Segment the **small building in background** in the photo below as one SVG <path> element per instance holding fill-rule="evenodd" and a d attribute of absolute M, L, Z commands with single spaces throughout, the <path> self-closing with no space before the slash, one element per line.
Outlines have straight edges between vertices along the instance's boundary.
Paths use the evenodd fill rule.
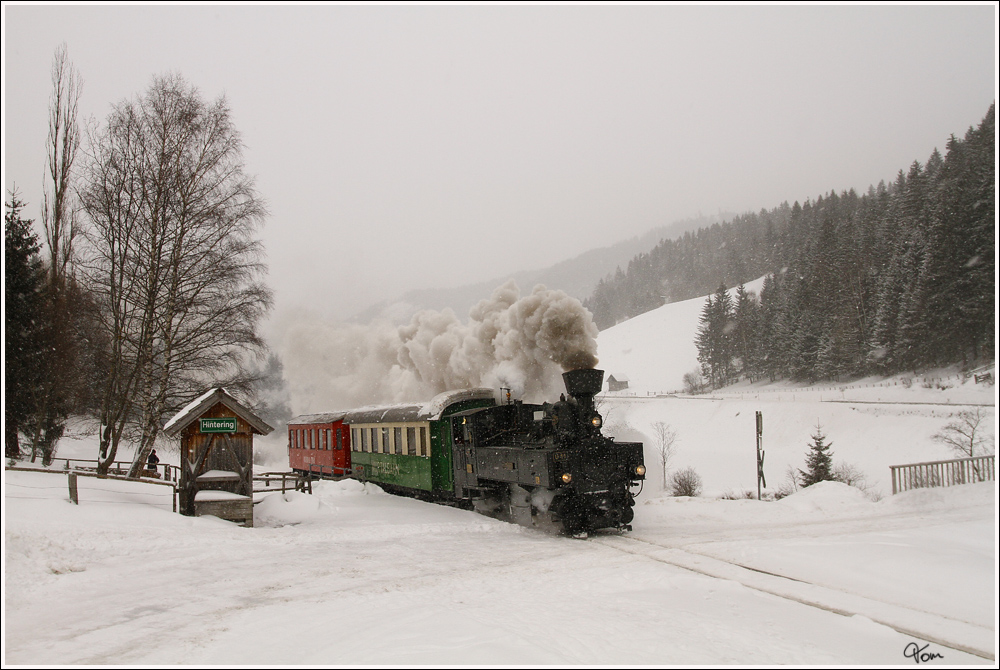
<path fill-rule="evenodd" d="M 629 379 L 627 375 L 621 374 L 610 374 L 608 377 L 608 391 L 611 392 L 626 390 L 629 386 Z"/>
<path fill-rule="evenodd" d="M 200 396 L 177 414 L 165 425 L 163 433 L 170 437 L 180 437 L 179 512 L 191 516 L 212 515 L 253 527 L 253 435 L 268 435 L 273 429 L 222 388 L 215 388 Z"/>

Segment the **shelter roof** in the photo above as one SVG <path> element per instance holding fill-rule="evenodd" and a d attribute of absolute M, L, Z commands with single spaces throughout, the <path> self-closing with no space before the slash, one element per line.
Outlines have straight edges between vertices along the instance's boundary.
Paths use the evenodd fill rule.
<path fill-rule="evenodd" d="M 221 403 L 249 424 L 254 432 L 265 436 L 275 429 L 258 417 L 226 391 L 222 388 L 215 388 L 210 390 L 190 403 L 171 419 L 163 428 L 163 432 L 170 437 L 175 437 L 189 425 L 200 417 L 205 412 L 215 405 Z"/>

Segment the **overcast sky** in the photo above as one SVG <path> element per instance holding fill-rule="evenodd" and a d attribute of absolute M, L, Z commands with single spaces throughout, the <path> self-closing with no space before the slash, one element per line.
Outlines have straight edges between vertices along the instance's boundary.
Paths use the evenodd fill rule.
<path fill-rule="evenodd" d="M 145 91 L 155 74 L 179 72 L 209 100 L 225 93 L 246 144 L 245 159 L 271 212 L 263 231 L 278 317 L 306 305 L 324 315 L 346 314 L 413 288 L 453 286 L 541 267 L 698 213 L 753 211 L 890 179 L 981 120 L 996 96 L 996 9 L 992 3 L 968 6 L 296 6 L 4 6 L 4 190 L 16 184 L 36 219 L 41 198 L 52 56 L 61 41 L 84 80 L 80 115 L 104 121 L 112 104 Z"/>

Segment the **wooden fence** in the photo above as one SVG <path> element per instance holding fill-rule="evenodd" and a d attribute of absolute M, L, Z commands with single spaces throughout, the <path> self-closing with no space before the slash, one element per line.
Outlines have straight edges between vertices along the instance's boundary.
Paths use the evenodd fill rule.
<path fill-rule="evenodd" d="M 995 481 L 995 455 L 892 466 L 890 465 L 893 494 L 912 489 L 942 486 L 948 486 L 988 481 Z"/>
<path fill-rule="evenodd" d="M 283 492 L 290 490 L 299 491 L 305 493 L 312 494 L 312 478 L 292 472 L 268 472 L 253 476 L 254 486 L 253 493 L 260 493 Z M 258 486 L 261 481 L 263 484 L 263 489 Z"/>
<path fill-rule="evenodd" d="M 166 482 L 179 482 L 180 467 L 173 465 L 162 463 L 153 469 L 145 469 L 140 473 L 140 477 L 163 479 Z M 98 461 L 93 459 L 60 459 L 55 460 L 64 461 L 64 470 L 92 471 L 96 472 Z M 126 475 L 131 467 L 132 461 L 115 461 L 110 466 L 108 474 L 113 476 Z"/>
<path fill-rule="evenodd" d="M 107 475 L 99 475 L 96 471 L 96 460 L 76 459 L 58 459 L 65 461 L 65 470 L 46 468 L 34 468 L 7 466 L 4 470 L 11 470 L 38 473 L 66 474 L 70 501 L 75 504 L 79 504 L 77 477 L 85 477 L 168 486 L 172 487 L 172 511 L 177 513 L 178 501 L 179 466 L 159 464 L 165 475 L 162 479 L 144 476 L 140 479 L 130 479 L 126 477 L 130 463 L 120 462 L 113 463 Z M 253 493 L 260 494 L 292 490 L 312 494 L 312 476 L 291 472 L 268 472 L 253 477 L 254 486 Z M 94 464 L 93 467 L 75 465 L 71 467 L 70 463 Z"/>
<path fill-rule="evenodd" d="M 69 497 L 71 502 L 78 505 L 79 501 L 77 477 L 89 477 L 101 479 L 111 479 L 119 481 L 134 482 L 171 487 L 172 495 L 172 511 L 177 513 L 177 487 L 171 482 L 144 480 L 129 479 L 123 475 L 100 475 L 95 472 L 91 472 L 78 470 L 71 470 L 67 472 L 68 480 Z"/>

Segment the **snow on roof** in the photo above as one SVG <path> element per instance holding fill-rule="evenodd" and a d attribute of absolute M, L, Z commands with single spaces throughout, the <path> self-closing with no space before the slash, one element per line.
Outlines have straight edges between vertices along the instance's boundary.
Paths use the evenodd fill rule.
<path fill-rule="evenodd" d="M 213 388 L 194 400 L 186 406 L 164 425 L 163 430 L 167 433 L 171 433 L 173 428 L 180 423 L 185 421 L 189 416 L 195 415 L 195 409 L 218 391 L 228 394 L 225 389 L 219 388 Z"/>
<path fill-rule="evenodd" d="M 338 412 L 313 414 L 300 415 L 288 421 L 286 425 L 299 425 L 322 424 L 332 423 L 340 421 L 344 418 L 347 413 L 342 411 Z"/>
<path fill-rule="evenodd" d="M 425 417 L 429 420 L 437 420 L 450 405 L 460 402 L 470 400 L 491 399 L 495 396 L 493 390 L 489 388 L 475 388 L 455 391 L 447 391 L 437 395 L 428 403 L 422 409 L 421 416 Z"/>
<path fill-rule="evenodd" d="M 429 421 L 439 420 L 443 414 L 450 406 L 463 401 L 473 400 L 494 399 L 493 390 L 488 388 L 474 388 L 442 392 L 426 403 L 399 404 L 386 406 L 372 406 L 360 408 L 347 412 L 344 418 L 345 423 L 370 423 L 393 422 Z"/>
<path fill-rule="evenodd" d="M 250 425 L 255 430 L 263 435 L 269 434 L 274 429 L 246 408 L 223 388 L 217 387 L 208 391 L 194 400 L 186 406 L 164 425 L 163 432 L 172 438 L 207 410 L 217 403 L 222 403 Z"/>

